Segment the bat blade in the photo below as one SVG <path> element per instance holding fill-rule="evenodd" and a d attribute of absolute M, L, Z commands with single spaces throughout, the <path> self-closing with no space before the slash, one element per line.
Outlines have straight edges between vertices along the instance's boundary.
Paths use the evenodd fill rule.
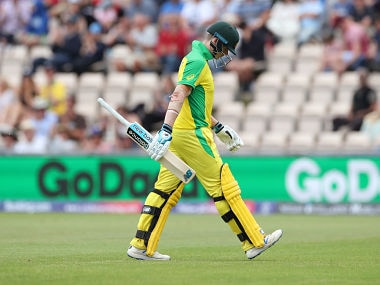
<path fill-rule="evenodd" d="M 131 123 L 123 117 L 102 98 L 97 98 L 98 103 L 108 111 L 121 123 L 127 128 L 126 134 L 137 144 L 146 151 L 153 139 L 153 136 L 145 129 L 141 125 L 136 122 Z M 160 160 L 158 161 L 178 178 L 186 184 L 190 182 L 195 176 L 196 172 L 189 166 L 183 161 L 170 151 L 168 150 Z"/>

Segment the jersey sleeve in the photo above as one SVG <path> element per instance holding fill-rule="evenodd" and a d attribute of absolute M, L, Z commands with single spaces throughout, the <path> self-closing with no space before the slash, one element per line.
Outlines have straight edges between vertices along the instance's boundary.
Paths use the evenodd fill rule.
<path fill-rule="evenodd" d="M 179 69 L 178 84 L 182 84 L 192 86 L 190 87 L 194 88 L 198 85 L 197 81 L 203 68 L 206 63 L 202 61 L 196 60 L 189 60 L 186 58 L 184 58 Z"/>

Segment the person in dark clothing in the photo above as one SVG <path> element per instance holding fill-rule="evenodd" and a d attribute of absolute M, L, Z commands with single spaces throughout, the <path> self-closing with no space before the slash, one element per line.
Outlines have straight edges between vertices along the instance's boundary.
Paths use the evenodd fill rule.
<path fill-rule="evenodd" d="M 354 131 L 359 131 L 361 127 L 363 120 L 364 116 L 376 109 L 377 101 L 377 95 L 373 88 L 370 87 L 368 83 L 368 74 L 367 70 L 359 70 L 360 81 L 360 85 L 358 89 L 356 89 L 353 95 L 351 108 L 349 113 L 347 117 L 338 116 L 333 119 L 333 131 L 339 131 L 342 126 L 348 126 L 349 130 Z"/>
<path fill-rule="evenodd" d="M 77 58 L 73 61 L 73 71 L 79 74 L 86 72 L 91 70 L 92 65 L 103 60 L 104 56 L 107 46 L 103 43 L 101 39 L 102 33 L 102 28 L 98 22 L 93 22 L 89 27 L 88 32 L 83 35 L 83 40 L 82 47 L 80 51 L 81 56 Z"/>
<path fill-rule="evenodd" d="M 265 46 L 268 33 L 264 26 L 257 29 L 253 29 L 244 22 L 241 22 L 239 26 L 242 36 L 240 45 L 237 49 L 237 57 L 226 68 L 227 71 L 232 71 L 237 72 L 241 89 L 244 91 L 248 91 L 251 89 L 251 85 L 258 75 L 265 70 L 266 62 Z"/>
<path fill-rule="evenodd" d="M 54 37 L 53 42 L 50 44 L 53 54 L 51 58 L 39 57 L 33 60 L 32 65 L 32 73 L 36 72 L 39 67 L 44 65 L 48 62 L 53 65 L 57 72 L 71 72 L 73 68 L 72 62 L 80 56 L 80 50 L 82 45 L 82 41 L 81 36 L 78 29 L 78 16 L 75 15 L 69 18 L 65 23 L 64 28 L 56 33 Z"/>

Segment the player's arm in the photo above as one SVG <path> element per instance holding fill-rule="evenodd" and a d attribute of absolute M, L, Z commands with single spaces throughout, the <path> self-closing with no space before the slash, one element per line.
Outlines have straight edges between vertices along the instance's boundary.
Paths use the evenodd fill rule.
<path fill-rule="evenodd" d="M 179 86 L 178 84 L 170 97 L 170 101 L 168 105 L 167 110 L 164 121 L 164 125 L 165 123 L 171 127 L 173 127 L 175 121 L 181 109 L 183 104 L 186 97 L 189 96 L 192 90 L 192 87 L 188 85 L 180 84 Z"/>
<path fill-rule="evenodd" d="M 164 122 L 160 130 L 156 135 L 153 140 L 148 149 L 148 152 L 152 159 L 158 160 L 165 154 L 169 147 L 170 143 L 172 139 L 172 128 L 176 119 L 178 116 L 183 104 L 186 97 L 189 96 L 192 90 L 192 87 L 187 85 L 178 84 L 170 97 L 170 101 L 168 105 L 165 117 Z"/>
<path fill-rule="evenodd" d="M 244 145 L 243 141 L 237 133 L 237 132 L 227 125 L 224 125 L 220 122 L 214 117 L 212 115 L 211 120 L 211 124 L 212 128 L 216 135 L 227 147 L 230 151 L 235 151 L 239 149 L 242 145 Z"/>

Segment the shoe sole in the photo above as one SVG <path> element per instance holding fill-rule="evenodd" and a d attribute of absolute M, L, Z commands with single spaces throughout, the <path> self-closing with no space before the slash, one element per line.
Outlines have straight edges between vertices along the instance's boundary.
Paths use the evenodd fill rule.
<path fill-rule="evenodd" d="M 271 247 L 277 243 L 280 239 L 282 236 L 283 232 L 281 232 L 281 234 L 277 240 L 267 247 L 254 256 L 249 258 L 248 259 L 250 260 L 255 258 Z"/>

